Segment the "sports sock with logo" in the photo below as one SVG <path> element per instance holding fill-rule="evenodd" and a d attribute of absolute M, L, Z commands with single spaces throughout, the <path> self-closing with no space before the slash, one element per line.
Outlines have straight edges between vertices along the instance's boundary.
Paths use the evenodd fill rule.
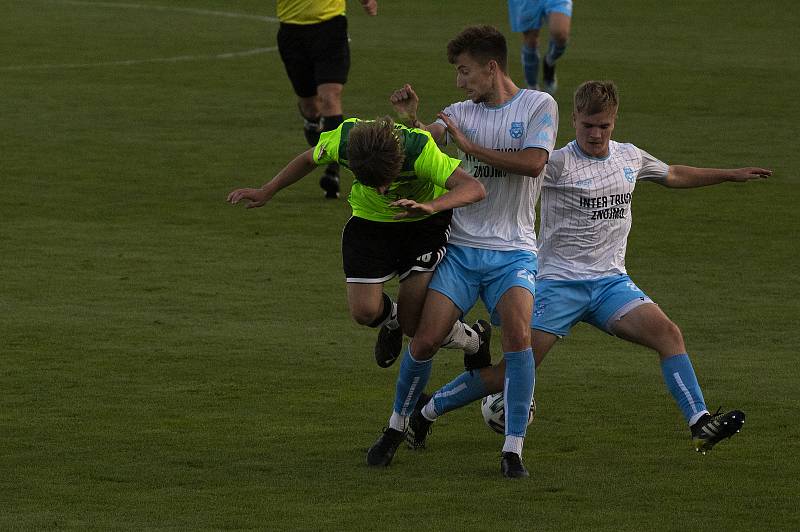
<path fill-rule="evenodd" d="M 708 413 L 701 390 L 688 354 L 675 355 L 661 360 L 662 374 L 667 387 L 677 404 L 687 422 L 691 427 L 703 414 Z"/>
<path fill-rule="evenodd" d="M 396 391 L 392 415 L 389 422 L 390 427 L 396 430 L 403 430 L 407 427 L 408 417 L 412 411 L 419 397 L 423 392 L 431 374 L 432 360 L 418 361 L 413 357 L 411 350 L 413 343 L 413 339 L 404 351 L 396 384 Z"/>
<path fill-rule="evenodd" d="M 427 419 L 432 420 L 439 416 L 468 404 L 487 395 L 485 386 L 477 371 L 464 372 L 455 379 L 442 387 L 434 393 L 432 400 L 429 404 L 433 403 L 433 409 L 426 409 L 423 413 Z"/>
<path fill-rule="evenodd" d="M 504 353 L 506 365 L 504 398 L 506 419 L 506 436 L 525 437 L 528 419 L 535 382 L 535 369 L 532 348 L 521 351 Z"/>

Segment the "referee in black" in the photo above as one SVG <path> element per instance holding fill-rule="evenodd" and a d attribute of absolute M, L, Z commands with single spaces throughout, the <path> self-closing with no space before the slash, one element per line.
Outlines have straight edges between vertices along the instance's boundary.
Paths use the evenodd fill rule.
<path fill-rule="evenodd" d="M 277 0 L 277 13 L 280 23 L 277 39 L 280 55 L 294 90 L 298 97 L 298 107 L 304 121 L 304 133 L 309 146 L 316 146 L 320 132 L 335 130 L 343 121 L 341 96 L 350 69 L 350 57 L 345 10 L 345 0 Z M 335 199 L 339 197 L 339 166 L 335 162 L 326 167 L 320 182 L 326 198 Z M 367 14 L 373 16 L 377 15 L 377 0 L 359 0 Z"/>

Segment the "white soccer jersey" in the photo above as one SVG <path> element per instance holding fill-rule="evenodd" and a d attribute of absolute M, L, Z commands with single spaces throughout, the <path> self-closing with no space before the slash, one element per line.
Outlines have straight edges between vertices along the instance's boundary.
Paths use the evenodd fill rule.
<path fill-rule="evenodd" d="M 632 223 L 631 200 L 637 180 L 661 181 L 667 176 L 668 165 L 633 145 L 611 141 L 609 147 L 609 156 L 601 159 L 588 156 L 581 150 L 575 140 L 552 154 L 544 172 L 541 209 L 539 269 L 537 278 L 571 280 L 584 280 L 625 273 L 625 256 L 628 236 Z"/>
<path fill-rule="evenodd" d="M 541 178 L 511 174 L 483 163 L 459 150 L 459 157 L 463 161 L 461 167 L 482 182 L 487 193 L 483 201 L 453 210 L 449 243 L 485 249 L 502 250 L 522 249 L 537 252 L 535 225 L 535 205 L 541 189 Z M 528 148 L 543 148 L 549 153 L 553 150 L 558 124 L 558 106 L 549 94 L 522 88 L 510 101 L 499 107 L 491 107 L 482 103 L 476 104 L 471 101 L 458 102 L 447 107 L 444 111 L 471 140 L 484 147 L 502 151 L 516 151 Z M 436 122 L 445 125 L 440 119 Z"/>

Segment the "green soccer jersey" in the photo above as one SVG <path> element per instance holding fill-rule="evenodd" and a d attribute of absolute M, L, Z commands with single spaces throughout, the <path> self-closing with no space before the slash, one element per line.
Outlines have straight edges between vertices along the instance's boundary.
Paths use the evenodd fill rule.
<path fill-rule="evenodd" d="M 382 195 L 374 188 L 362 184 L 354 178 L 348 199 L 354 216 L 378 222 L 393 222 L 418 221 L 426 216 L 404 218 L 400 220 L 392 219 L 401 209 L 390 207 L 390 203 L 398 199 L 411 199 L 422 204 L 446 193 L 445 182 L 461 162 L 442 153 L 429 133 L 423 130 L 408 128 L 399 124 L 394 125 L 402 141 L 405 153 L 405 158 L 400 174 L 390 186 L 387 195 Z M 360 120 L 355 118 L 351 118 L 344 121 L 337 129 L 321 133 L 320 139 L 313 152 L 314 161 L 320 165 L 336 162 L 349 169 L 347 154 L 349 133 Z"/>

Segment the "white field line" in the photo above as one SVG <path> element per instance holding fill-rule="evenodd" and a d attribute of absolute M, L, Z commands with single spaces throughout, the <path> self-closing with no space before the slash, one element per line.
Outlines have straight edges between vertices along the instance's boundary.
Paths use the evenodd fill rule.
<path fill-rule="evenodd" d="M 277 51 L 277 46 L 262 48 L 257 48 L 243 51 L 214 54 L 187 55 L 168 57 L 83 63 L 23 65 L 0 67 L 0 71 L 21 71 L 42 70 L 118 66 L 126 66 L 153 63 L 168 63 L 215 59 L 226 59 L 268 53 Z M 278 18 L 229 12 L 139 4 L 106 2 L 96 2 L 76 0 L 47 0 L 51 3 L 55 3 L 82 6 L 93 6 L 132 9 L 147 9 L 151 10 L 179 12 L 191 14 L 257 20 L 262 22 L 277 23 Z"/>

